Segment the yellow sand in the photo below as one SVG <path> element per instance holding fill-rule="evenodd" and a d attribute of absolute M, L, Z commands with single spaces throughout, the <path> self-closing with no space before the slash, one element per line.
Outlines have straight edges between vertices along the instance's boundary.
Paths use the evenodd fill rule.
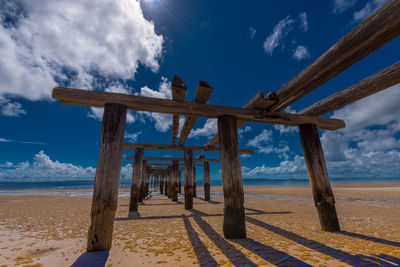
<path fill-rule="evenodd" d="M 93 257 L 85 253 L 86 245 L 86 236 L 90 221 L 89 217 L 91 200 L 91 196 L 39 196 L 35 195 L 17 196 L 8 196 L 0 195 L 0 266 L 69 266 L 75 262 L 85 260 L 101 264 L 106 257 L 106 266 L 180 266 L 217 265 L 228 266 L 248 264 L 270 266 L 286 259 L 280 266 L 294 266 L 304 263 L 314 266 L 339 266 L 400 263 L 400 184 L 370 184 L 368 185 L 342 185 L 334 186 L 338 214 L 343 232 L 337 233 L 327 233 L 320 230 L 319 222 L 309 186 L 249 186 L 245 188 L 245 196 L 247 239 L 233 241 L 224 239 L 222 230 L 223 214 L 223 197 L 214 197 L 212 202 L 206 202 L 199 198 L 194 198 L 194 211 L 184 211 L 183 198 L 175 203 L 163 196 L 153 197 L 140 206 L 140 219 L 127 220 L 129 197 L 120 197 L 114 231 L 113 246 L 107 257 L 104 253 L 97 254 Z M 260 198 L 264 195 L 280 197 L 276 199 Z M 221 188 L 217 187 L 211 190 L 220 192 Z"/>

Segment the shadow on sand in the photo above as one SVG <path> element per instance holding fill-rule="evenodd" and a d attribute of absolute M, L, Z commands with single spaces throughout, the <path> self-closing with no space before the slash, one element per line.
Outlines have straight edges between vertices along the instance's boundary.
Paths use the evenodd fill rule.
<path fill-rule="evenodd" d="M 90 267 L 94 266 L 99 267 L 104 267 L 106 264 L 107 260 L 109 256 L 109 249 L 105 251 L 85 252 L 81 255 L 78 258 L 71 266 L 72 267 Z"/>

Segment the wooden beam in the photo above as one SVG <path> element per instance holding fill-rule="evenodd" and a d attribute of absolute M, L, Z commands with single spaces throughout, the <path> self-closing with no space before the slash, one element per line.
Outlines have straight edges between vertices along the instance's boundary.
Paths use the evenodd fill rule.
<path fill-rule="evenodd" d="M 278 101 L 278 99 L 277 95 L 273 92 L 269 93 L 270 94 L 264 95 L 260 90 L 247 104 L 242 107 L 245 108 L 259 110 L 265 110 L 270 106 L 274 104 Z M 206 147 L 215 147 L 219 142 L 218 133 L 211 138 L 205 146 Z M 239 128 L 243 126 L 246 122 L 247 121 L 238 120 L 237 123 L 237 127 Z"/>
<path fill-rule="evenodd" d="M 164 157 L 144 157 L 144 160 L 151 161 L 171 161 L 171 162 L 176 160 L 177 161 L 182 161 L 186 160 L 184 158 L 180 158 Z M 203 159 L 199 158 L 201 159 L 193 159 L 193 161 L 200 162 L 208 161 L 209 162 L 218 162 L 221 160 L 217 159 Z M 132 156 L 126 156 L 126 159 L 129 160 L 134 160 L 134 157 Z M 149 164 L 151 164 L 150 162 Z"/>
<path fill-rule="evenodd" d="M 185 84 L 181 78 L 177 75 L 175 75 L 173 79 L 173 81 L 171 85 L 172 96 L 172 100 L 181 102 L 184 101 L 187 93 L 187 88 Z M 176 143 L 177 136 L 179 127 L 179 123 L 180 115 L 178 114 L 173 114 L 172 123 L 172 144 L 175 145 Z"/>
<path fill-rule="evenodd" d="M 316 126 L 311 124 L 301 125 L 299 128 L 300 137 L 304 156 L 312 188 L 315 205 L 317 207 L 320 223 L 322 230 L 331 232 L 336 231 L 340 231 L 340 228 L 337 216 L 334 196 L 331 187 L 320 140 Z"/>
<path fill-rule="evenodd" d="M 105 103 L 113 103 L 126 105 L 128 109 L 143 111 L 164 113 L 171 114 L 181 114 L 193 116 L 217 118 L 223 115 L 229 115 L 234 116 L 240 120 L 256 122 L 281 124 L 289 126 L 295 126 L 310 123 L 316 124 L 318 128 L 328 130 L 335 130 L 346 127 L 344 121 L 336 119 L 302 115 L 278 112 L 267 112 L 260 110 L 242 108 L 238 108 L 189 102 L 179 102 L 171 100 L 115 93 L 82 90 L 57 87 L 53 89 L 52 98 L 60 99 L 60 103 L 65 104 L 86 106 L 103 107 Z"/>
<path fill-rule="evenodd" d="M 400 83 L 400 62 L 398 62 L 379 72 L 372 75 L 348 88 L 332 95 L 319 102 L 318 102 L 299 112 L 300 114 L 311 115 L 319 116 L 341 108 L 356 101 Z"/>
<path fill-rule="evenodd" d="M 125 143 L 124 148 L 124 149 L 129 150 L 133 150 L 139 147 L 148 150 L 172 151 L 184 151 L 185 148 L 188 148 L 194 151 L 205 152 L 218 152 L 219 154 L 219 148 L 217 147 L 195 146 L 183 146 L 179 145 L 157 144 L 153 144 L 133 143 Z M 239 149 L 239 153 L 242 154 L 253 154 L 255 150 L 249 149 Z"/>
<path fill-rule="evenodd" d="M 157 166 L 164 166 L 169 167 L 167 166 L 172 166 L 172 162 L 171 164 L 169 163 L 149 163 L 150 167 Z M 193 164 L 193 166 L 199 167 L 203 166 L 203 164 Z M 184 167 L 184 164 L 179 164 L 179 167 Z"/>
<path fill-rule="evenodd" d="M 400 1 L 396 0 L 388 0 L 385 4 L 348 33 L 315 61 L 277 91 L 279 99 L 278 103 L 270 107 L 270 110 L 277 111 L 282 110 L 316 88 L 328 81 L 354 64 L 389 42 L 400 35 Z"/>
<path fill-rule="evenodd" d="M 195 102 L 198 103 L 206 103 L 208 100 L 213 90 L 213 87 L 212 87 L 207 83 L 203 81 L 199 81 L 198 87 L 195 94 Z M 194 125 L 198 118 L 198 116 L 187 116 L 184 124 L 181 131 L 179 139 L 179 145 L 184 145 L 184 144 Z"/>
<path fill-rule="evenodd" d="M 204 162 L 204 200 L 206 201 L 210 201 L 210 169 L 209 162 Z"/>
<path fill-rule="evenodd" d="M 115 214 L 117 208 L 118 194 L 118 188 L 120 173 L 122 165 L 124 136 L 126 119 L 126 106 L 119 104 L 106 104 L 104 111 L 102 123 L 100 150 L 96 171 L 91 211 L 91 224 L 88 233 L 87 251 L 100 251 L 110 249 L 112 244 L 112 238 Z"/>
<path fill-rule="evenodd" d="M 188 210 L 193 208 L 193 156 L 193 151 L 187 148 L 184 152 L 184 165 L 185 163 L 184 172 L 184 189 L 185 205 L 185 209 Z"/>
<path fill-rule="evenodd" d="M 131 218 L 139 218 L 138 205 L 140 195 L 141 185 L 143 173 L 143 160 L 144 150 L 141 148 L 137 148 L 135 151 L 135 163 L 133 167 L 133 174 L 130 194 L 129 213 L 128 217 Z"/>
<path fill-rule="evenodd" d="M 240 158 L 238 152 L 238 140 L 236 118 L 232 116 L 222 116 L 218 118 L 218 129 L 220 144 L 221 169 L 223 185 L 224 199 L 224 211 L 223 230 L 225 238 L 231 239 L 246 238 L 244 203 L 244 195 L 242 182 L 242 178 Z"/>

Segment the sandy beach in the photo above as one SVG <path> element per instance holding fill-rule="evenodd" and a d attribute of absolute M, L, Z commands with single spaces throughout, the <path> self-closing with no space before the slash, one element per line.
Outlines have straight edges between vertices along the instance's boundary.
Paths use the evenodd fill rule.
<path fill-rule="evenodd" d="M 184 211 L 182 195 L 177 204 L 157 193 L 140 206 L 140 219 L 128 219 L 128 194 L 124 193 L 119 198 L 112 249 L 108 252 L 86 253 L 86 237 L 90 219 L 91 193 L 79 190 L 77 194 L 67 191 L 12 192 L 13 194 L 0 193 L 0 266 L 200 266 L 242 266 L 346 266 L 400 266 L 400 184 L 390 184 L 371 184 L 333 185 L 337 209 L 342 231 L 334 233 L 328 233 L 321 231 L 311 192 L 310 186 L 245 186 L 245 201 L 247 238 L 239 240 L 227 240 L 223 238 L 222 228 L 223 214 L 223 199 L 220 187 L 212 187 L 212 201 L 207 202 L 202 199 L 202 188 L 198 188 L 198 198 L 194 198 L 194 210 Z"/>

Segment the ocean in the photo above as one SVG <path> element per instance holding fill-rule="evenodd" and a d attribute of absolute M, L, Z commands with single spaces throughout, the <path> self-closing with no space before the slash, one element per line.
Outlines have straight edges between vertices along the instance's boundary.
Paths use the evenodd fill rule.
<path fill-rule="evenodd" d="M 34 182 L 0 182 L 0 190 L 51 190 L 62 190 L 85 189 L 93 189 L 93 180 L 83 180 L 81 181 L 56 181 Z M 243 178 L 243 185 L 305 185 L 309 184 L 309 179 L 281 179 L 259 178 Z M 370 183 L 389 183 L 400 182 L 400 178 L 383 179 L 363 178 L 354 178 L 350 179 L 342 178 L 331 178 L 331 184 L 347 184 Z M 120 182 L 119 188 L 130 188 L 131 184 L 131 181 L 126 179 L 121 179 Z M 222 186 L 222 180 L 211 180 L 211 186 Z M 203 180 L 197 180 L 197 186 L 203 186 Z"/>

